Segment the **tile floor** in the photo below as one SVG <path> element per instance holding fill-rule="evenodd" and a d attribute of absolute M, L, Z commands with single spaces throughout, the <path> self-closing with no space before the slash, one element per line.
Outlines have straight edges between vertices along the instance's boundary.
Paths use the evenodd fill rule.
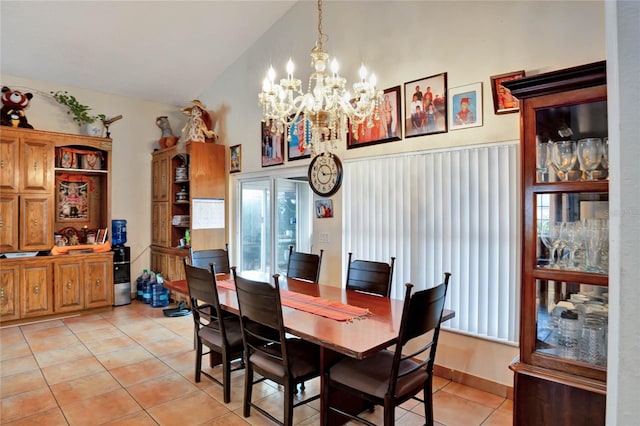
<path fill-rule="evenodd" d="M 117 307 L 106 313 L 78 316 L 0 329 L 0 425 L 230 425 L 273 425 L 271 421 L 253 410 L 249 418 L 242 417 L 243 371 L 234 372 L 231 404 L 223 404 L 221 387 L 203 376 L 201 383 L 195 383 L 193 378 L 194 358 L 191 317 L 169 318 L 163 316 L 162 310 L 135 301 L 130 305 Z M 512 401 L 436 377 L 433 390 L 435 420 L 438 425 L 512 425 Z M 254 389 L 254 398 L 270 412 L 279 413 L 282 409 L 282 394 L 274 383 L 265 382 Z M 396 410 L 396 425 L 422 425 L 424 421 L 422 405 L 411 400 Z M 319 400 L 294 409 L 294 424 L 299 425 L 319 425 Z M 378 406 L 369 419 L 380 424 L 382 410 Z M 307 392 L 318 392 L 319 380 L 307 383 Z M 213 374 L 221 374 L 218 367 Z"/>

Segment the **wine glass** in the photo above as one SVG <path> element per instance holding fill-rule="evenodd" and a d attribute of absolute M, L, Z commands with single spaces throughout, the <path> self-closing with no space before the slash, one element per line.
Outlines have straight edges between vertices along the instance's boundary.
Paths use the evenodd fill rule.
<path fill-rule="evenodd" d="M 577 152 L 577 156 L 582 170 L 586 171 L 588 180 L 593 180 L 593 171 L 599 166 L 602 156 L 602 142 L 600 138 L 587 138 L 578 140 Z"/>
<path fill-rule="evenodd" d="M 603 139 L 602 146 L 602 156 L 601 163 L 603 167 L 604 168 L 608 171 L 609 167 L 608 154 L 609 141 L 607 136 Z"/>
<path fill-rule="evenodd" d="M 536 170 L 538 174 L 538 179 L 543 182 L 547 180 L 546 176 L 548 172 L 549 158 L 549 144 L 545 142 L 538 141 L 536 149 Z"/>
<path fill-rule="evenodd" d="M 567 269 L 576 269 L 575 262 L 575 257 L 576 251 L 582 247 L 583 241 L 582 226 L 581 222 L 567 222 L 563 224 L 562 231 L 564 234 L 562 239 L 565 241 L 566 246 L 569 251 L 569 257 L 567 267 Z"/>
<path fill-rule="evenodd" d="M 552 158 L 553 162 L 558 169 L 563 172 L 563 181 L 569 181 L 569 172 L 575 165 L 577 158 L 576 146 L 574 141 L 566 140 L 564 141 L 560 141 L 553 143 L 552 152 Z"/>
<path fill-rule="evenodd" d="M 545 223 L 540 233 L 540 237 L 542 242 L 545 246 L 549 252 L 549 257 L 548 261 L 549 267 L 554 267 L 556 262 L 555 257 L 558 246 L 556 242 L 559 238 L 559 225 L 556 223 L 550 223 Z"/>

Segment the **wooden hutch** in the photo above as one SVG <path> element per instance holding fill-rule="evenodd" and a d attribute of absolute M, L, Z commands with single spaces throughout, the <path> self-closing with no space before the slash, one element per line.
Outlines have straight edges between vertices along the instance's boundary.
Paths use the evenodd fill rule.
<path fill-rule="evenodd" d="M 607 93 L 605 61 L 533 76 L 503 83 L 521 101 L 521 133 L 523 232 L 520 335 L 520 356 L 510 367 L 514 372 L 514 425 L 597 425 L 605 423 L 606 386 L 606 326 L 608 319 L 608 229 Z M 597 139 L 601 152 L 589 159 L 586 142 L 588 138 Z M 578 154 L 562 153 L 563 141 L 571 141 Z"/>
<path fill-rule="evenodd" d="M 79 250 L 83 253 L 52 255 L 56 234 L 68 244 L 75 243 L 79 245 L 86 242 L 86 237 L 101 228 L 106 230 L 110 223 L 112 141 L 110 139 L 18 128 L 0 127 L 0 254 L 0 322 L 6 323 L 113 305 L 113 256 L 111 251 L 91 252 L 97 245 L 85 244 Z"/>

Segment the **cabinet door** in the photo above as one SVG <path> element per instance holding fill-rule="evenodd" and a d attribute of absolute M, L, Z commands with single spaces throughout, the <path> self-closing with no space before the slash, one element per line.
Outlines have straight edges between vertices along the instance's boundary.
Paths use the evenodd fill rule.
<path fill-rule="evenodd" d="M 85 308 L 91 308 L 103 306 L 108 306 L 113 304 L 113 295 L 112 262 L 104 258 L 98 259 L 85 259 Z"/>
<path fill-rule="evenodd" d="M 164 277 L 168 272 L 168 263 L 167 254 L 155 251 L 151 251 L 151 270 L 157 273 L 162 273 Z"/>
<path fill-rule="evenodd" d="M 3 321 L 18 319 L 20 318 L 19 303 L 19 270 L 17 265 L 3 265 L 2 269 L 0 269 L 0 320 Z"/>
<path fill-rule="evenodd" d="M 54 308 L 55 312 L 63 312 L 79 310 L 83 308 L 84 302 L 83 298 L 82 273 L 81 263 L 78 261 L 72 261 L 68 262 L 56 262 L 55 269 L 55 275 L 54 280 L 55 286 L 54 290 L 55 306 Z"/>
<path fill-rule="evenodd" d="M 181 280 L 185 279 L 185 274 L 184 269 L 183 258 L 179 256 L 168 255 L 167 263 L 168 262 L 166 274 L 167 272 L 167 280 Z"/>
<path fill-rule="evenodd" d="M 4 131 L 0 138 L 0 190 L 7 192 L 17 193 L 19 190 L 19 176 L 18 172 L 19 152 L 19 139 L 17 136 L 7 135 Z"/>
<path fill-rule="evenodd" d="M 165 202 L 154 202 L 152 206 L 152 244 L 167 247 L 170 245 L 169 236 L 170 228 L 169 220 L 170 222 L 169 213 L 169 204 Z"/>
<path fill-rule="evenodd" d="M 51 142 L 44 140 L 25 139 L 22 144 L 21 153 L 20 172 L 21 192 L 41 192 L 52 193 L 53 189 L 54 151 L 54 146 Z"/>
<path fill-rule="evenodd" d="M 52 292 L 52 265 L 49 261 L 41 264 L 39 263 L 24 265 L 22 269 L 21 290 L 22 307 L 21 314 L 22 318 L 45 315 L 53 313 Z"/>
<path fill-rule="evenodd" d="M 169 158 L 164 152 L 155 156 L 152 162 L 152 201 L 169 201 L 169 172 L 170 174 L 169 165 Z"/>
<path fill-rule="evenodd" d="M 45 250 L 50 249 L 53 245 L 53 196 L 27 195 L 20 196 L 20 248 L 23 250 Z"/>
<path fill-rule="evenodd" d="M 18 195 L 10 194 L 2 194 L 0 197 L 0 251 L 5 252 L 17 251 L 19 246 L 18 235 Z"/>

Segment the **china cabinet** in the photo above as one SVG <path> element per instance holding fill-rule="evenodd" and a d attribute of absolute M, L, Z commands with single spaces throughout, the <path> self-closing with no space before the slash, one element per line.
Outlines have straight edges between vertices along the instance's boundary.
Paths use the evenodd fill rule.
<path fill-rule="evenodd" d="M 176 146 L 155 151 L 152 155 L 152 223 L 151 268 L 155 272 L 161 272 L 166 280 L 176 280 L 184 278 L 182 259 L 189 254 L 188 245 L 195 250 L 223 247 L 226 240 L 225 227 L 192 226 L 194 206 L 200 200 L 224 200 L 226 195 L 226 146 L 209 143 L 188 142 L 184 153 L 180 152 Z M 187 244 L 187 234 L 190 240 Z"/>
<path fill-rule="evenodd" d="M 510 367 L 514 372 L 514 425 L 589 425 L 604 424 L 606 393 L 608 298 L 608 164 L 606 63 L 598 62 L 503 83 L 521 101 L 521 128 L 523 235 L 521 283 L 520 355 Z"/>

